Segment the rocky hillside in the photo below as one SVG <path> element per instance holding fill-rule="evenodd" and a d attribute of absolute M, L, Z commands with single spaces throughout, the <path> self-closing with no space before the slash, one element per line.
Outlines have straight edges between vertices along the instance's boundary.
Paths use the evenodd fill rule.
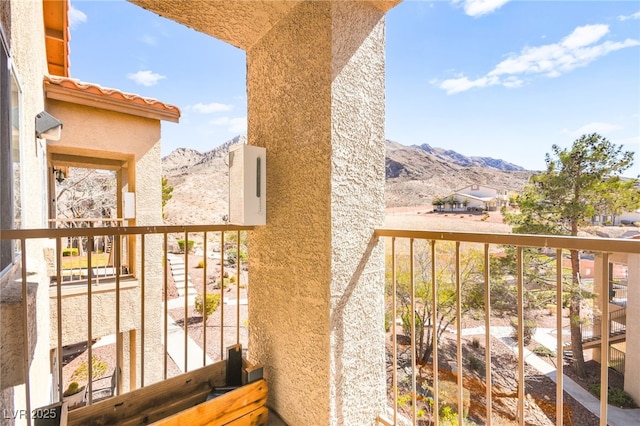
<path fill-rule="evenodd" d="M 435 148 L 428 145 L 416 146 L 407 146 L 391 141 L 387 141 L 386 172 L 386 201 L 388 207 L 428 205 L 435 196 L 445 196 L 458 189 L 474 183 L 515 191 L 521 190 L 528 180 L 532 173 L 516 165 L 497 159 L 486 157 L 468 157 L 454 151 Z M 180 148 L 163 158 L 163 174 L 174 188 L 173 197 L 165 207 L 165 219 L 168 224 L 222 223 L 222 215 L 227 214 L 228 190 L 227 154 L 229 146 L 246 141 L 246 137 L 239 136 L 212 150 L 204 153 L 189 148 Z"/>
<path fill-rule="evenodd" d="M 387 207 L 393 207 L 429 204 L 435 196 L 445 196 L 457 190 L 472 184 L 480 184 L 513 191 L 521 191 L 533 173 L 513 164 L 500 160 L 487 157 L 467 157 L 454 151 L 431 147 L 427 145 L 417 146 L 406 146 L 396 142 L 387 140 L 386 171 L 386 199 Z"/>

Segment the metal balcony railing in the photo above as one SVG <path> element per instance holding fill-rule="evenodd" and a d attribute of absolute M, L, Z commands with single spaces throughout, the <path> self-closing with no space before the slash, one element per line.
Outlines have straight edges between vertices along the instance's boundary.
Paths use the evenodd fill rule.
<path fill-rule="evenodd" d="M 52 275 L 51 285 L 61 284 L 73 284 L 86 281 L 90 272 L 87 263 L 88 253 L 92 254 L 92 261 L 91 275 L 97 284 L 103 279 L 112 280 L 116 277 L 115 263 L 113 247 L 116 236 L 110 233 L 111 228 L 125 226 L 125 219 L 100 218 L 98 219 L 49 219 L 51 226 L 57 229 L 76 229 L 93 228 L 102 230 L 103 235 L 87 236 L 70 236 L 61 240 L 62 246 L 62 269 L 61 280 L 57 280 L 57 276 Z M 121 236 L 120 247 L 120 255 L 121 275 L 129 275 L 129 236 Z M 49 269 L 53 275 L 55 271 L 54 258 L 55 254 L 52 248 L 48 254 Z"/>
<path fill-rule="evenodd" d="M 570 270 L 563 268 L 563 260 L 573 251 L 586 251 L 601 256 L 602 265 L 608 265 L 610 253 L 640 254 L 638 241 L 548 236 L 388 230 L 376 230 L 375 235 L 386 240 L 386 283 L 387 370 L 389 411 L 378 419 L 382 425 L 412 425 L 467 424 L 467 418 L 477 424 L 540 424 L 541 414 L 548 423 L 553 417 L 556 425 L 565 425 L 571 408 L 565 408 L 564 391 L 563 357 L 555 355 L 569 337 L 562 335 L 569 319 L 562 320 L 568 286 L 584 295 L 584 304 L 594 303 L 588 295 L 599 294 L 595 308 L 608 318 L 609 267 L 596 269 L 601 288 L 590 288 L 591 284 L 580 281 L 576 290 Z M 531 316 L 534 301 L 546 298 L 546 309 L 556 313 L 550 319 L 555 326 L 544 340 L 535 331 Z M 532 397 L 529 393 L 544 376 L 553 377 L 555 382 L 555 396 Z M 608 384 L 608 365 L 620 363 L 617 352 L 602 351 L 600 383 Z M 603 347 L 608 347 L 614 321 L 599 323 Z M 607 425 L 608 410 L 605 384 L 599 408 L 600 425 Z M 536 337 L 552 349 L 526 349 L 527 341 Z M 494 312 L 511 312 L 511 322 L 495 316 Z M 552 356 L 550 363 L 535 355 L 538 351 Z M 541 368 L 544 372 L 535 373 L 535 368 Z M 534 346 L 542 344 L 532 340 Z"/>
<path fill-rule="evenodd" d="M 30 262 L 41 256 L 40 247 L 48 247 L 53 240 L 55 247 L 53 252 L 54 282 L 65 282 L 64 277 L 68 275 L 65 248 L 76 246 L 81 252 L 76 255 L 83 259 L 82 274 L 70 274 L 83 278 L 72 286 L 55 286 L 50 289 L 50 313 L 53 330 L 51 348 L 56 350 L 52 365 L 52 374 L 58 377 L 58 385 L 52 390 L 53 402 L 63 400 L 63 394 L 68 384 L 63 379 L 63 348 L 68 349 L 67 335 L 75 333 L 85 335 L 79 343 L 84 343 L 87 363 L 94 358 L 92 344 L 105 333 L 93 330 L 103 330 L 107 321 L 115 334 L 115 368 L 107 373 L 111 380 L 112 394 L 122 394 L 125 380 L 129 390 L 142 387 L 148 382 L 147 370 L 158 369 L 146 360 L 147 354 L 162 351 L 161 381 L 173 375 L 170 366 L 175 366 L 168 353 L 170 334 L 175 335 L 176 329 L 169 310 L 181 310 L 182 323 L 180 332 L 183 343 L 180 370 L 187 372 L 223 358 L 226 348 L 231 345 L 241 343 L 241 328 L 247 327 L 241 317 L 240 288 L 246 285 L 245 263 L 242 254 L 246 253 L 241 241 L 245 231 L 253 227 L 225 225 L 196 225 L 192 226 L 142 226 L 130 227 L 116 226 L 104 227 L 84 226 L 67 228 L 4 230 L 0 231 L 0 240 L 15 240 L 18 247 L 14 279 L 22 288 L 22 301 L 27 300 L 28 283 L 34 279 Z M 198 249 L 202 251 L 202 268 L 204 287 L 202 299 L 207 301 L 207 285 L 210 281 L 207 264 L 218 258 L 220 283 L 214 294 L 218 295 L 218 308 L 211 316 L 219 316 L 220 341 L 214 348 L 208 346 L 206 317 L 202 322 L 201 363 L 189 362 L 189 351 L 193 349 L 188 331 L 190 318 L 201 314 L 194 314 L 193 295 L 186 294 L 177 306 L 168 300 L 170 268 L 167 261 L 170 243 L 183 247 L 184 281 L 189 282 L 189 252 L 191 240 L 199 240 Z M 35 407 L 32 403 L 32 388 L 44 384 L 41 377 L 33 378 L 27 373 L 24 378 L 25 406 L 14 408 L 30 414 Z M 104 288 L 105 277 L 95 270 L 100 251 L 113 253 L 111 283 Z M 38 316 L 32 303 L 21 303 L 23 329 L 34 329 Z M 83 405 L 91 405 L 93 401 L 93 368 L 88 367 L 85 380 L 79 385 L 86 385 Z M 122 253 L 126 244 L 135 255 L 132 260 L 136 263 L 133 274 L 123 268 Z M 226 299 L 234 297 L 227 285 L 230 278 L 223 278 L 228 272 L 235 273 L 236 281 L 235 303 L 225 305 Z M 126 350 L 123 339 L 116 336 L 133 329 L 135 338 L 129 341 Z M 159 338 L 151 344 L 145 341 L 152 326 L 159 333 Z M 29 335 L 24 333 L 22 353 L 32 353 Z M 72 299 L 77 310 L 63 312 L 63 305 Z M 24 356 L 22 367 L 28 373 L 32 362 L 29 356 Z M 123 354 L 125 350 L 131 351 L 129 362 L 124 366 Z M 152 268 L 160 273 L 151 278 L 149 272 Z M 128 369 L 129 375 L 123 378 L 122 369 Z M 27 415 L 26 422 L 30 426 L 33 420 Z M 104 245 L 99 247 L 96 240 L 101 240 Z M 104 312 L 114 312 L 112 318 Z M 246 348 L 246 335 L 242 337 Z M 2 283 L 8 283 L 6 275 Z"/>
<path fill-rule="evenodd" d="M 585 323 L 581 324 L 582 342 L 589 342 L 601 340 L 603 327 L 602 324 L 602 315 L 595 315 L 591 323 Z M 608 329 L 610 338 L 622 335 L 626 333 L 626 307 L 609 313 L 609 320 Z"/>

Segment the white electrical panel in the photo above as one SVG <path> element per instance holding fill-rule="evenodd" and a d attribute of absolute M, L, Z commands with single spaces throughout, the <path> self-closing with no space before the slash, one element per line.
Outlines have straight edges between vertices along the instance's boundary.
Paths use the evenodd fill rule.
<path fill-rule="evenodd" d="M 135 219 L 136 215 L 135 194 L 134 192 L 123 192 L 123 218 L 131 220 L 131 219 Z"/>
<path fill-rule="evenodd" d="M 229 223 L 239 225 L 266 225 L 266 148 L 243 144 L 238 144 L 229 148 Z"/>

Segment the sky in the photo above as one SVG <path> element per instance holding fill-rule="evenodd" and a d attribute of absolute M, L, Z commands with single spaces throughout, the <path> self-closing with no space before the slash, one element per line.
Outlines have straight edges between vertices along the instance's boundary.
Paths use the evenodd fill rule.
<path fill-rule="evenodd" d="M 454 150 L 462 154 L 499 158 L 532 170 L 545 169 L 544 158 L 554 144 L 567 148 L 581 135 L 595 132 L 637 154 L 634 166 L 625 175 L 636 177 L 640 172 L 640 0 L 578 1 L 461 0 L 404 1 L 386 14 L 386 138 L 408 145 L 428 145 Z M 206 152 L 247 130 L 246 64 L 244 51 L 166 19 L 124 1 L 72 0 L 70 14 L 70 77 L 177 105 L 183 111 L 179 124 L 162 122 L 162 156 L 181 146 Z"/>

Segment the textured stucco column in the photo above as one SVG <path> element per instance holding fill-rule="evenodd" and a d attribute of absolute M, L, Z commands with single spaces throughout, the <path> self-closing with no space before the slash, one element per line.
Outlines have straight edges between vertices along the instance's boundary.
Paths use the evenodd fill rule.
<path fill-rule="evenodd" d="M 383 409 L 385 398 L 384 331 L 383 323 L 384 257 L 382 244 L 372 243 L 373 230 L 384 221 L 384 13 L 365 2 L 305 2 L 295 8 L 247 52 L 248 73 L 249 143 L 267 148 L 267 225 L 250 233 L 249 350 L 251 360 L 264 365 L 270 389 L 269 403 L 290 425 L 371 424 Z"/>
<path fill-rule="evenodd" d="M 162 248 L 162 235 L 146 235 L 145 240 L 145 264 L 141 266 L 142 254 L 142 247 L 141 243 L 136 244 L 137 256 L 137 277 L 140 281 L 142 277 L 142 267 L 144 267 L 145 289 L 144 336 L 140 325 L 137 336 L 139 346 L 144 338 L 144 386 L 162 380 L 163 351 L 162 340 L 162 282 L 163 266 L 161 260 L 166 258 Z M 158 142 L 136 162 L 135 186 L 136 198 L 136 225 L 142 226 L 162 225 L 162 189 L 161 178 L 162 174 L 160 132 L 160 124 L 156 123 L 157 129 L 153 136 Z M 137 375 L 137 386 L 141 385 L 142 366 L 139 361 Z M 141 354 L 138 350 L 138 357 L 141 362 Z"/>

